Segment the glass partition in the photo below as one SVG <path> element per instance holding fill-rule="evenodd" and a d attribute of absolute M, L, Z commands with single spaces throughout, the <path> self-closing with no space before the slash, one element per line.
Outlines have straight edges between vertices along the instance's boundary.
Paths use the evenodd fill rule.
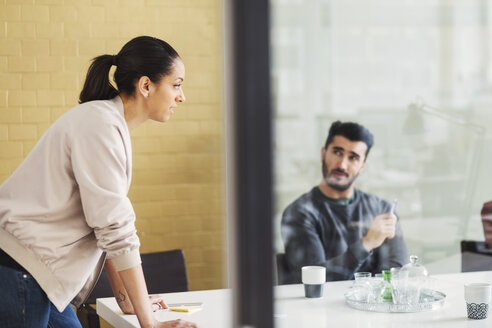
<path fill-rule="evenodd" d="M 479 1 L 297 0 L 271 0 L 272 85 L 274 106 L 274 194 L 276 202 L 274 210 L 275 252 L 284 252 L 279 230 L 282 212 L 288 204 L 321 181 L 320 152 L 332 121 L 355 121 L 366 126 L 375 135 L 375 144 L 368 158 L 368 166 L 356 182 L 356 187 L 390 201 L 399 199 L 398 212 L 409 253 L 418 255 L 431 274 L 460 271 L 460 241 L 465 239 L 484 240 L 480 214 L 481 205 L 492 198 L 492 173 L 488 168 L 491 159 L 489 123 L 492 119 L 491 24 L 492 10 L 488 1 Z"/>

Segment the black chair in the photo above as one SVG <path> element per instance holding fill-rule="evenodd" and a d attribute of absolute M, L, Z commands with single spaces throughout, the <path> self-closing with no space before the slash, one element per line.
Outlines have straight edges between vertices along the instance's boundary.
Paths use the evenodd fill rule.
<path fill-rule="evenodd" d="M 278 285 L 293 284 L 297 283 L 288 265 L 286 257 L 284 253 L 279 253 L 276 254 L 276 258 L 277 280 Z"/>
<path fill-rule="evenodd" d="M 189 290 L 184 254 L 182 250 L 170 250 L 160 252 L 143 254 L 141 255 L 142 259 L 142 266 L 146 281 L 149 294 L 167 293 L 176 292 L 183 292 Z"/>
<path fill-rule="evenodd" d="M 481 241 L 476 241 L 462 240 L 461 243 L 461 261 L 462 259 L 461 268 L 461 272 L 485 271 L 492 270 L 492 249 L 485 242 Z"/>
<path fill-rule="evenodd" d="M 182 250 L 170 250 L 160 252 L 141 254 L 142 266 L 149 294 L 153 294 L 188 291 L 189 289 L 184 254 Z M 106 272 L 103 270 L 94 288 L 86 301 L 77 311 L 77 315 L 81 323 L 84 328 L 100 328 L 99 318 L 94 307 L 97 298 L 110 297 L 114 297 Z"/>

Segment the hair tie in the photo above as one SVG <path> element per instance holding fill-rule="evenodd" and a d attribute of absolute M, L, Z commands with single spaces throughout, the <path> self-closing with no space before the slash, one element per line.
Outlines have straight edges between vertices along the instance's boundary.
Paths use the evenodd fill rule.
<path fill-rule="evenodd" d="M 117 55 L 113 55 L 112 58 L 112 65 L 117 66 Z"/>

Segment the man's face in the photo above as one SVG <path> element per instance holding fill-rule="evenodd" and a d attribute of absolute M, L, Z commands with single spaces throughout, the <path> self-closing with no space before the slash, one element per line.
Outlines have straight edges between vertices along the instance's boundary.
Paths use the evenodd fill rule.
<path fill-rule="evenodd" d="M 352 141 L 342 136 L 336 135 L 326 149 L 322 148 L 322 163 L 323 177 L 326 184 L 333 189 L 339 191 L 345 191 L 351 187 L 357 177 L 364 168 L 366 163 L 365 158 L 367 146 L 363 141 Z"/>

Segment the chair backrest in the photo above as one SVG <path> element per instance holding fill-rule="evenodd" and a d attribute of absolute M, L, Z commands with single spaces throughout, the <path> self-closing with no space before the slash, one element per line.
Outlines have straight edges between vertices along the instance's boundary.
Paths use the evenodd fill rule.
<path fill-rule="evenodd" d="M 277 253 L 276 255 L 276 259 L 277 279 L 278 285 L 291 284 L 295 284 L 296 282 L 292 275 L 292 274 L 288 265 L 286 257 L 284 253 Z"/>
<path fill-rule="evenodd" d="M 461 261 L 462 259 L 461 270 L 462 272 L 485 271 L 492 270 L 492 249 L 488 247 L 487 243 L 480 241 L 476 241 L 463 240 L 461 243 Z"/>
<path fill-rule="evenodd" d="M 147 284 L 149 294 L 176 292 L 181 292 L 189 290 L 184 254 L 182 250 L 168 250 L 170 251 L 165 251 L 153 253 L 142 254 L 142 265 L 144 274 Z"/>
<path fill-rule="evenodd" d="M 182 250 L 178 249 L 145 254 L 141 254 L 142 263 L 142 267 L 146 281 L 149 294 L 188 291 L 189 289 L 184 254 Z M 114 296 L 106 272 L 103 270 L 94 288 L 85 303 L 88 304 L 95 304 L 97 298 L 110 297 Z"/>

